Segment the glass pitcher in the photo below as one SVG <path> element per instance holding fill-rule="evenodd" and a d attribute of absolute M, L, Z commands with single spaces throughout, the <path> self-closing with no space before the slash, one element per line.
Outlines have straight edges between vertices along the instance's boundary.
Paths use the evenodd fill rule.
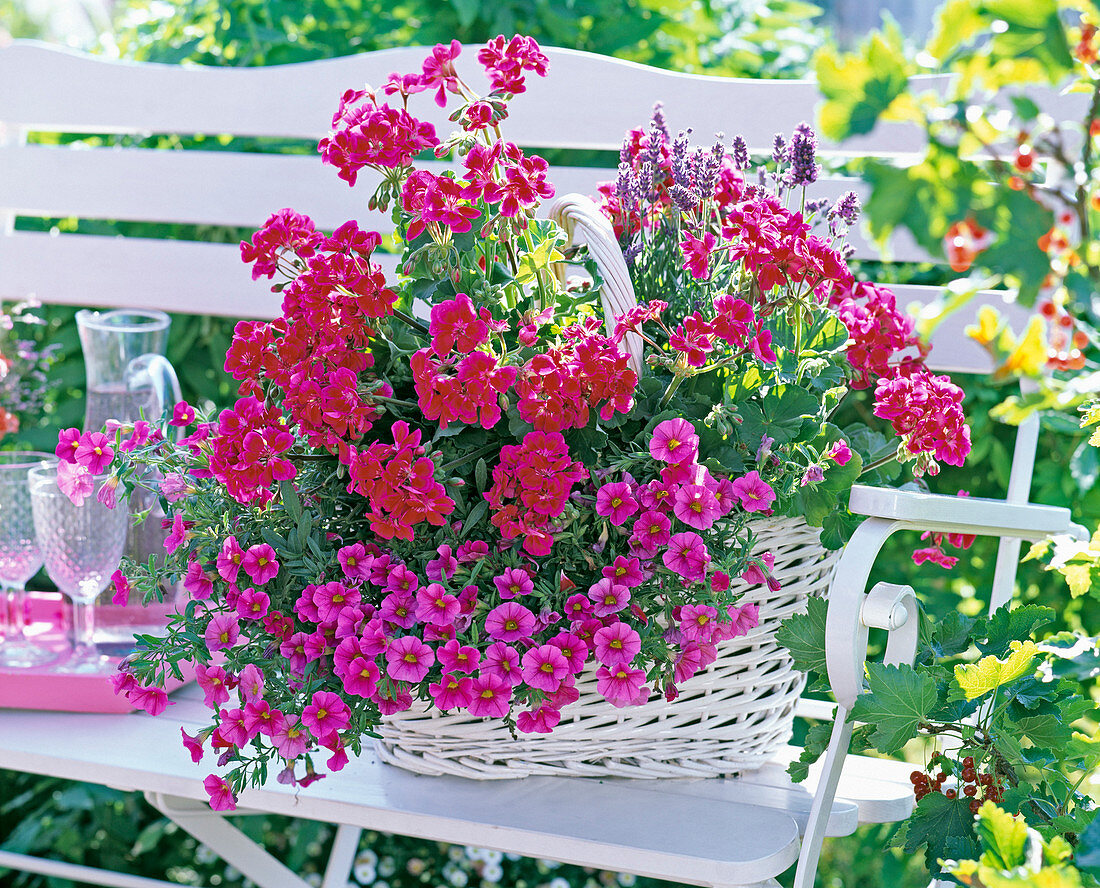
<path fill-rule="evenodd" d="M 164 312 L 125 310 L 96 311 L 82 310 L 75 315 L 86 368 L 87 398 L 84 424 L 85 431 L 100 431 L 107 420 L 132 421 L 143 418 L 155 423 L 182 398 L 177 375 L 165 355 L 170 318 Z M 163 634 L 168 615 L 174 610 L 180 594 L 179 587 L 163 589 L 165 600 L 145 606 L 135 599 L 124 607 L 112 604 L 113 585 L 102 594 L 96 605 L 98 612 L 96 642 L 107 654 L 123 655 L 133 649 L 133 634 Z M 131 511 L 151 510 L 143 522 L 130 526 L 125 553 L 138 562 L 146 563 L 151 555 L 162 558 L 167 531 L 161 526 L 164 515 L 154 495 L 138 490 L 131 497 Z"/>

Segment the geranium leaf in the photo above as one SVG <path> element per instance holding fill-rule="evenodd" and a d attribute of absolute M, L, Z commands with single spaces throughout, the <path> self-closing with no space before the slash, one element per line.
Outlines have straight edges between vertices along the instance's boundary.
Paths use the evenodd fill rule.
<path fill-rule="evenodd" d="M 852 712 L 852 718 L 876 726 L 871 740 L 882 753 L 898 752 L 907 741 L 916 736 L 918 725 L 926 719 L 937 703 L 938 697 L 935 681 L 928 675 L 917 672 L 909 665 L 893 666 L 874 663 L 867 666 L 869 692 L 858 698 Z"/>

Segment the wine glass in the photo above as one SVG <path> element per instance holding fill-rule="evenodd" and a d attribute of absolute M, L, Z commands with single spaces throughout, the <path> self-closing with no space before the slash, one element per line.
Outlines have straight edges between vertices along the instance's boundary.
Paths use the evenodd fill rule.
<path fill-rule="evenodd" d="M 102 668 L 107 659 L 97 651 L 94 640 L 94 601 L 107 586 L 123 555 L 129 521 L 128 503 L 121 499 L 112 510 L 90 495 L 77 507 L 59 487 L 57 465 L 36 467 L 28 473 L 34 523 L 46 571 L 60 590 L 71 598 L 73 605 L 73 650 L 70 659 L 56 671 L 63 672 L 95 672 Z M 96 489 L 110 476 L 105 474 L 92 478 Z"/>
<path fill-rule="evenodd" d="M 0 453 L 0 586 L 4 587 L 0 605 L 7 616 L 7 631 L 0 649 L 0 667 L 31 667 L 45 664 L 58 658 L 54 652 L 33 642 L 26 633 L 26 599 L 25 584 L 42 566 L 42 558 L 35 531 L 27 476 L 31 469 L 42 464 L 56 463 L 56 457 L 49 453 L 29 451 L 9 451 Z"/>

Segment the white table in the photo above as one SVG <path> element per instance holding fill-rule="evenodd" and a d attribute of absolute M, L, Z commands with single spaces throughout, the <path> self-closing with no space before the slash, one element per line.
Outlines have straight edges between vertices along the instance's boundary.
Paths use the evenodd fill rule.
<path fill-rule="evenodd" d="M 367 752 L 340 771 L 301 790 L 275 783 L 241 794 L 240 808 L 341 824 L 324 887 L 345 885 L 361 829 L 367 828 L 702 885 L 731 886 L 767 884 L 796 861 L 815 785 L 791 786 L 779 762 L 742 779 L 677 779 L 647 780 L 533 777 L 512 781 L 474 781 L 461 778 L 420 776 L 380 763 Z M 173 695 L 174 705 L 162 716 L 73 714 L 12 710 L 0 711 L 0 767 L 96 783 L 144 793 L 150 802 L 264 888 L 303 888 L 306 884 L 207 807 L 202 780 L 214 767 L 213 754 L 195 766 L 179 740 L 182 725 L 191 733 L 208 722 L 198 689 L 190 685 Z M 875 801 L 864 806 L 864 820 L 892 820 L 907 817 L 912 797 L 889 764 L 853 757 L 842 793 Z M 856 801 L 837 801 L 829 818 L 828 835 L 850 835 L 860 819 Z M 52 863 L 5 853 L 0 864 L 39 872 Z M 105 874 L 99 884 L 134 886 L 161 884 L 147 880 L 110 882 Z"/>

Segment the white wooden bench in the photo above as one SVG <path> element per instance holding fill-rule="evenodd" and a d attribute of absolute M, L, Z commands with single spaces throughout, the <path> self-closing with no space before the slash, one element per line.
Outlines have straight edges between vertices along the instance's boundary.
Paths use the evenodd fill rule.
<path fill-rule="evenodd" d="M 251 279 L 233 244 L 18 231 L 18 217 L 64 217 L 258 227 L 273 210 L 291 205 L 328 230 L 353 217 L 365 228 L 392 231 L 390 219 L 366 211 L 369 180 L 352 191 L 310 151 L 302 155 L 128 147 L 70 148 L 35 143 L 32 133 L 231 135 L 313 142 L 325 134 L 338 97 L 349 87 L 384 81 L 392 71 L 418 71 L 425 49 L 402 49 L 315 63 L 264 69 L 209 69 L 117 63 L 18 40 L 0 53 L 0 298 L 262 318 L 279 312 L 279 297 Z M 1021 428 L 1007 504 L 860 487 L 852 491 L 852 510 L 870 516 L 844 553 L 832 588 L 827 651 L 830 680 L 840 706 L 831 749 L 805 786 L 792 786 L 784 773 L 785 758 L 736 780 L 606 780 L 587 788 L 579 802 L 570 778 L 530 778 L 509 782 L 417 777 L 376 762 L 368 755 L 301 793 L 275 783 L 241 795 L 242 807 L 341 823 L 324 887 L 343 886 L 361 828 L 378 829 L 710 886 L 766 885 L 797 861 L 797 888 L 811 887 L 823 838 L 850 834 L 859 822 L 888 822 L 905 818 L 913 805 L 907 767 L 856 757 L 843 769 L 850 729 L 843 721 L 861 690 L 868 624 L 892 630 L 891 659 L 913 656 L 912 590 L 879 583 L 868 607 L 866 591 L 876 555 L 888 536 L 902 528 L 1003 536 L 993 603 L 1004 603 L 1012 589 L 1020 540 L 1071 530 L 1069 512 L 1027 504 L 1038 423 Z M 753 151 L 769 151 L 773 135 L 812 119 L 817 96 L 813 83 L 743 81 L 675 74 L 568 50 L 548 49 L 550 78 L 531 82 L 507 121 L 509 138 L 526 147 L 618 150 L 624 131 L 647 122 L 654 100 L 664 100 L 671 129 L 691 126 L 702 141 L 718 131 L 743 134 Z M 0 711 L 0 767 L 101 783 L 144 792 L 150 802 L 265 888 L 305 884 L 203 804 L 202 775 L 179 744 L 179 725 L 206 721 L 193 689 L 184 689 L 170 713 L 159 718 Z M 964 337 L 965 312 L 938 328 L 932 362 L 939 370 L 988 370 L 984 353 Z M 129 888 L 164 884 L 2 853 L 0 865 Z M 889 126 L 871 138 L 822 148 L 825 152 L 900 155 L 917 151 L 915 131 Z M 550 175 L 559 192 L 595 193 L 595 182 L 614 177 L 610 169 L 559 165 Z M 818 196 L 834 198 L 861 183 L 835 176 L 821 181 Z M 892 246 L 895 261 L 927 260 L 914 244 L 900 239 Z M 895 287 L 900 303 L 929 301 L 934 288 Z M 415 109 L 448 133 L 449 126 L 428 98 Z M 831 718 L 831 708 L 808 701 L 806 714 Z M 876 257 L 876 250 L 856 237 L 857 257 Z M 459 65 L 477 52 L 468 47 Z"/>

